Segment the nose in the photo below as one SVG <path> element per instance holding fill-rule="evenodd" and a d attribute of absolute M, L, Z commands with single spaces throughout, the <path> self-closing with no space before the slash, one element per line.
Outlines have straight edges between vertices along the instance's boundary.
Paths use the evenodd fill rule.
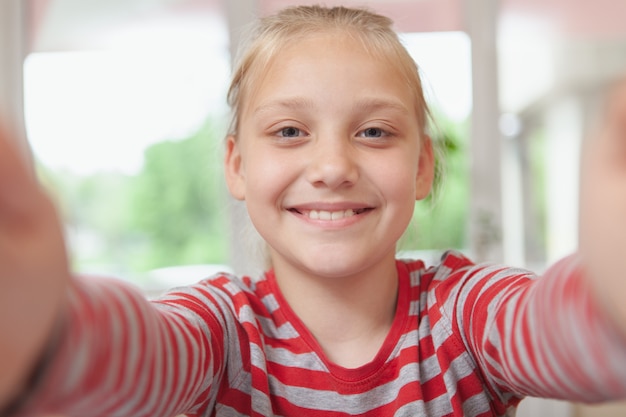
<path fill-rule="evenodd" d="M 316 186 L 325 186 L 331 189 L 336 189 L 341 187 L 353 185 L 359 177 L 359 173 L 356 150 L 349 140 L 335 136 L 317 140 L 314 146 L 311 150 L 309 162 L 307 169 L 307 180 L 312 184 Z"/>

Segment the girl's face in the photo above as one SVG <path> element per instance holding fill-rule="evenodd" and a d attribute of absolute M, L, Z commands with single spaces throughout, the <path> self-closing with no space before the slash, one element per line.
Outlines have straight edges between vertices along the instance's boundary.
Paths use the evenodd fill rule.
<path fill-rule="evenodd" d="M 303 273 L 315 276 L 336 277 L 353 276 L 381 265 L 393 268 L 396 243 L 405 230 L 412 216 L 415 200 L 423 198 L 429 193 L 433 176 L 433 153 L 429 139 L 422 136 L 422 127 L 418 125 L 414 97 L 400 73 L 393 65 L 366 52 L 360 42 L 346 35 L 328 34 L 313 36 L 291 43 L 277 54 L 258 81 L 241 110 L 238 137 L 227 139 L 226 174 L 229 189 L 235 198 L 245 200 L 252 222 L 269 245 L 273 265 L 277 273 Z"/>

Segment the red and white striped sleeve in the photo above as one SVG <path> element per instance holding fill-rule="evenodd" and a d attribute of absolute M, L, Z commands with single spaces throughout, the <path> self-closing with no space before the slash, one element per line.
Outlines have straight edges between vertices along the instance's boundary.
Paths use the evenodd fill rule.
<path fill-rule="evenodd" d="M 539 278 L 526 271 L 496 266 L 477 266 L 456 272 L 464 275 L 461 280 L 450 280 L 450 285 L 439 295 L 447 298 L 445 311 L 451 312 L 453 331 L 459 334 L 475 359 L 494 396 L 502 398 L 503 393 L 527 396 L 554 398 L 582 402 L 595 402 L 626 398 L 626 337 L 594 299 L 575 256 L 570 256 L 555 264 Z"/>
<path fill-rule="evenodd" d="M 195 302 L 192 295 L 178 298 L 176 302 L 150 302 L 137 290 L 121 281 L 97 278 L 77 278 L 69 292 L 67 313 L 63 337 L 28 410 L 25 414 L 57 413 L 87 417 L 92 416 L 171 416 L 187 412 L 199 413 L 210 405 L 223 371 L 224 334 L 218 316 L 205 305 Z"/>

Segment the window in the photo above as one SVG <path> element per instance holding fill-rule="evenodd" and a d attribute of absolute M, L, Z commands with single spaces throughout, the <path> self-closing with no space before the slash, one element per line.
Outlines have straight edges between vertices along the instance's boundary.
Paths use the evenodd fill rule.
<path fill-rule="evenodd" d="M 205 7 L 184 8 L 185 3 L 152 2 L 152 7 L 104 2 L 85 7 L 72 0 L 56 0 L 49 3 L 35 29 L 37 37 L 24 66 L 26 128 L 43 182 L 58 200 L 67 224 L 67 234 L 75 271 L 109 274 L 130 280 L 144 287 L 177 285 L 185 282 L 172 282 L 167 267 L 192 264 L 194 272 L 209 273 L 215 265 L 227 263 L 226 197 L 221 176 L 221 147 L 226 121 L 225 95 L 230 68 L 226 22 L 222 12 L 209 2 Z M 184 270 L 176 273 L 184 279 Z M 44 3 L 32 2 L 35 8 Z"/>
<path fill-rule="evenodd" d="M 428 33 L 405 33 L 400 35 L 405 46 L 419 67 L 426 97 L 432 111 L 434 120 L 431 135 L 440 151 L 438 163 L 442 165 L 436 180 L 435 192 L 429 198 L 416 204 L 413 221 L 401 242 L 401 250 L 411 252 L 420 252 L 411 254 L 432 263 L 437 261 L 442 251 L 453 248 L 460 249 L 467 249 L 467 225 L 469 214 L 469 203 L 468 126 L 468 121 L 472 106 L 471 91 L 471 50 L 468 36 L 462 32 L 432 32 Z M 448 52 L 442 54 L 442 49 Z"/>

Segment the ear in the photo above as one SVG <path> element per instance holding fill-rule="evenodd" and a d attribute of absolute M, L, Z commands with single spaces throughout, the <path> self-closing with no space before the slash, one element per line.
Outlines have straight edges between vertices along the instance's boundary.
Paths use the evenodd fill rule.
<path fill-rule="evenodd" d="M 236 199 L 241 200 L 245 200 L 245 177 L 242 163 L 242 159 L 237 140 L 232 134 L 227 137 L 226 148 L 226 153 L 224 161 L 225 177 L 228 188 L 232 196 Z"/>
<path fill-rule="evenodd" d="M 435 172 L 435 160 L 433 146 L 431 138 L 428 136 L 424 136 L 422 140 L 418 164 L 418 169 L 416 179 L 416 200 L 420 200 L 426 198 L 430 192 L 432 188 Z"/>

